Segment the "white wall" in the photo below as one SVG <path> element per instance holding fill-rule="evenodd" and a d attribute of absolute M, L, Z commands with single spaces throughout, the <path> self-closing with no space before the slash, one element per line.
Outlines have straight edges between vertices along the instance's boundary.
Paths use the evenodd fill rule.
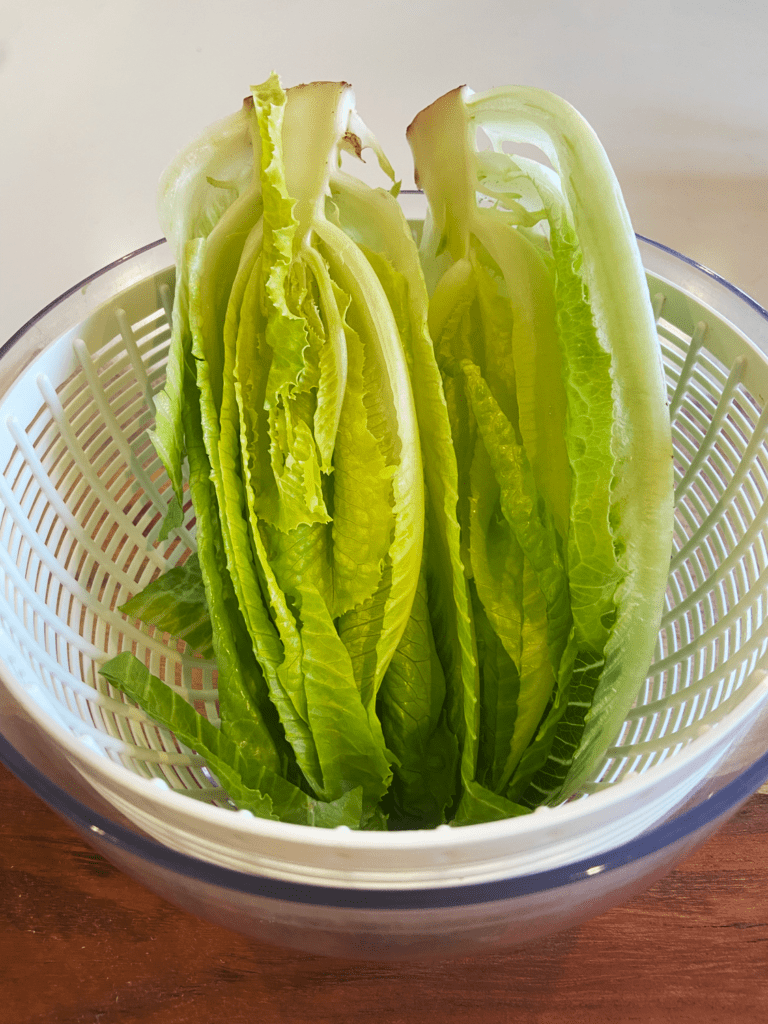
<path fill-rule="evenodd" d="M 582 111 L 601 137 L 623 183 L 636 228 L 708 264 L 768 305 L 768 3 L 761 0 L 526 0 L 342 2 L 338 0 L 120 0 L 4 0 L 0 8 L 0 342 L 50 299 L 91 271 L 158 235 L 154 209 L 155 181 L 168 159 L 204 125 L 235 108 L 250 85 L 277 69 L 286 85 L 317 78 L 347 79 L 356 87 L 359 109 L 408 183 L 410 157 L 403 132 L 416 111 L 446 90 L 464 82 L 478 91 L 500 84 L 521 83 L 543 86 L 563 95 Z"/>

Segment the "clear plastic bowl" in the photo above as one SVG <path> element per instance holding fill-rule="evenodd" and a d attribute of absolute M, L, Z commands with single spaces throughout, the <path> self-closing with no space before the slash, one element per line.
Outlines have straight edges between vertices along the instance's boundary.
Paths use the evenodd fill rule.
<path fill-rule="evenodd" d="M 172 271 L 165 243 L 157 242 L 102 270 L 45 309 L 0 350 L 0 640 L 0 758 L 104 856 L 161 895 L 199 916 L 261 939 L 317 953 L 379 959 L 464 955 L 530 941 L 578 923 L 639 892 L 699 845 L 768 778 L 767 586 L 768 574 L 768 455 L 764 398 L 768 393 L 768 313 L 724 280 L 660 245 L 639 239 L 658 320 L 673 417 L 678 508 L 675 553 L 655 664 L 627 722 L 578 799 L 510 822 L 392 834 L 313 829 L 267 821 L 234 809 L 199 759 L 98 680 L 97 661 L 125 625 L 115 609 L 153 568 L 153 536 L 162 508 L 156 464 L 146 440 L 152 396 L 162 378 Z M 137 632 L 131 639 L 157 669 L 188 680 L 189 664 L 157 638 Z M 213 692 L 212 670 L 197 669 L 190 688 L 202 702 Z M 188 523 L 169 549 L 178 555 L 193 540 Z"/>

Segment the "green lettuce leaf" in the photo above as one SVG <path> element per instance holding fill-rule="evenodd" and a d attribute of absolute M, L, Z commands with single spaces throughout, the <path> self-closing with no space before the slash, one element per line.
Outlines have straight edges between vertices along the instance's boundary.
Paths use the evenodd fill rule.
<path fill-rule="evenodd" d="M 186 377 L 186 392 L 183 415 L 190 471 L 190 488 L 196 515 L 198 553 L 212 629 L 213 646 L 218 668 L 218 687 L 221 719 L 225 723 L 232 722 L 235 737 L 238 721 L 251 721 L 245 740 L 251 745 L 257 735 L 258 741 L 252 752 L 259 761 L 277 772 L 285 770 L 287 762 L 274 714 L 260 666 L 253 656 L 245 625 L 227 569 L 219 517 L 203 435 L 199 398 L 192 376 L 189 372 Z"/>
<path fill-rule="evenodd" d="M 152 582 L 120 607 L 121 612 L 151 625 L 183 641 L 192 649 L 208 659 L 213 657 L 212 631 L 198 555 L 194 552 L 184 563 L 173 567 Z"/>
<path fill-rule="evenodd" d="M 377 708 L 386 742 L 394 757 L 394 779 L 388 799 L 390 827 L 433 827 L 447 821 L 456 791 L 459 749 L 457 741 L 448 724 L 446 704 L 446 684 L 443 669 L 437 653 L 430 616 L 425 555 L 416 596 L 408 623 L 384 677 L 379 694 Z"/>
<path fill-rule="evenodd" d="M 156 677 L 130 652 L 124 652 L 100 666 L 100 672 L 108 681 L 137 702 L 153 719 L 173 732 L 180 741 L 201 755 L 240 809 L 248 810 L 258 817 L 329 828 L 344 825 L 359 829 L 362 815 L 361 790 L 351 789 L 334 802 L 317 801 L 261 763 L 252 751 L 245 752 L 189 704 L 176 692 Z"/>
<path fill-rule="evenodd" d="M 540 147 L 555 168 L 580 251 L 578 268 L 601 345 L 609 351 L 615 408 L 611 438 L 614 463 L 610 494 L 610 523 L 622 577 L 614 593 L 616 614 L 605 649 L 606 664 L 594 691 L 578 750 L 559 797 L 569 794 L 583 780 L 616 734 L 642 682 L 653 655 L 668 573 L 673 521 L 671 438 L 664 375 L 659 355 L 658 340 L 643 267 L 627 211 L 608 158 L 591 128 L 567 102 L 542 90 L 520 88 L 494 91 L 468 99 L 474 124 L 482 126 L 498 151 L 510 134 Z"/>
<path fill-rule="evenodd" d="M 426 491 L 426 519 L 429 525 L 425 567 L 429 608 L 435 646 L 444 673 L 446 685 L 446 712 L 449 730 L 459 740 L 461 778 L 472 778 L 475 772 L 479 718 L 479 676 L 469 592 L 465 573 L 458 516 L 459 478 L 451 431 L 451 415 L 428 327 L 429 303 L 423 271 L 409 226 L 397 201 L 383 190 L 367 190 L 347 174 L 339 172 L 331 179 L 334 206 L 344 231 L 366 248 L 366 252 L 381 257 L 371 263 L 388 295 L 408 304 L 396 317 L 401 324 L 408 317 L 406 356 L 410 370 L 423 459 L 423 468 Z"/>

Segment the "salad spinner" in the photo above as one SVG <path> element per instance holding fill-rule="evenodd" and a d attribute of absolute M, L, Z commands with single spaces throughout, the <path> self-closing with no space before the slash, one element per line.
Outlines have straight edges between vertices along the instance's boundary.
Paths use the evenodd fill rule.
<path fill-rule="evenodd" d="M 235 808 L 203 761 L 105 682 L 97 667 L 117 649 L 129 649 L 209 716 L 215 716 L 215 667 L 150 628 L 139 628 L 117 609 L 155 573 L 194 551 L 194 521 L 190 518 L 165 545 L 156 543 L 165 508 L 163 471 L 147 434 L 154 421 L 154 395 L 163 387 L 175 271 L 167 244 L 158 241 L 97 272 L 41 311 L 0 352 L 0 758 L 99 852 L 154 891 L 194 914 L 266 941 L 316 953 L 377 959 L 464 955 L 525 943 L 579 923 L 642 890 L 707 839 L 768 777 L 768 312 L 721 278 L 662 245 L 640 238 L 668 388 L 675 459 L 676 525 L 666 601 L 654 662 L 623 726 L 585 786 L 566 803 L 511 820 L 454 828 L 386 833 L 314 828 L 261 819 Z"/>

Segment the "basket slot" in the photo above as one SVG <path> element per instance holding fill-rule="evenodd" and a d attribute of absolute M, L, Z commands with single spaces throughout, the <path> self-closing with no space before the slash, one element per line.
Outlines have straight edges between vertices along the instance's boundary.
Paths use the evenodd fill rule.
<path fill-rule="evenodd" d="M 176 741 L 172 734 L 160 728 L 138 708 L 124 699 L 116 700 L 96 691 L 79 680 L 62 673 L 60 665 L 46 656 L 44 649 L 37 647 L 33 650 L 9 627 L 7 632 L 16 649 L 26 654 L 26 660 L 35 677 L 40 680 L 56 703 L 56 717 L 90 746 L 135 770 L 139 765 L 176 766 L 185 771 L 191 767 L 200 768 L 204 763 L 201 758 Z M 206 785 L 204 776 L 196 775 L 196 786 Z M 152 777 L 157 773 L 145 767 L 141 773 Z M 177 788 L 181 776 L 175 774 Z"/>
<path fill-rule="evenodd" d="M 752 593 L 765 579 L 766 561 L 765 550 L 759 539 L 766 526 L 765 513 L 760 519 L 755 518 L 722 558 L 707 583 L 710 589 L 718 585 L 722 579 L 741 570 L 744 588 Z M 680 595 L 679 601 L 663 615 L 662 625 L 666 626 L 674 616 L 688 610 L 698 601 L 700 596 L 695 587 L 686 596 Z M 685 561 L 680 562 L 677 558 L 673 559 L 671 579 L 676 578 L 677 573 L 690 565 L 693 552 L 690 552 Z M 702 543 L 716 543 L 721 541 L 718 529 L 713 531 Z M 748 567 L 751 563 L 751 573 Z"/>
<path fill-rule="evenodd" d="M 673 420 L 680 405 L 688 387 L 694 367 L 698 361 L 700 353 L 707 330 L 707 325 L 702 321 L 698 321 L 690 341 L 680 373 L 670 399 L 670 416 Z"/>
<path fill-rule="evenodd" d="M 134 521 L 124 513 L 123 508 L 112 494 L 107 490 L 98 476 L 92 470 L 89 459 L 70 427 L 69 423 L 49 380 L 42 376 L 38 382 L 44 398 L 61 432 L 63 440 L 81 471 L 82 485 L 93 495 L 93 501 L 99 503 L 102 511 L 111 515 L 116 525 L 132 543 L 141 548 L 146 548 L 147 556 L 153 560 L 158 568 L 162 568 L 165 562 L 161 553 L 148 545 L 143 533 L 136 529 Z"/>
<path fill-rule="evenodd" d="M 680 499 L 692 485 L 699 478 L 706 460 L 710 457 L 714 446 L 729 411 L 732 400 L 745 368 L 746 360 L 744 356 L 737 356 L 706 432 L 694 453 L 684 473 L 675 490 L 676 501 Z"/>
<path fill-rule="evenodd" d="M 131 592 L 137 587 L 136 575 L 126 572 L 116 560 L 116 549 L 121 545 L 121 535 L 114 527 L 114 521 L 106 514 L 94 535 L 83 528 L 81 521 L 71 512 L 67 502 L 62 501 L 38 457 L 26 433 L 15 418 L 10 418 L 8 427 L 39 489 L 39 494 L 43 495 L 54 512 L 61 531 L 62 538 L 69 541 L 69 550 L 65 552 L 60 546 L 54 549 L 58 560 L 66 569 L 74 553 L 81 549 L 90 559 L 94 566 L 102 565 L 112 578 Z M 143 570 L 149 565 L 151 573 L 165 568 L 165 564 L 154 551 L 141 551 Z M 16 515 L 26 519 L 22 508 L 16 504 Z M 39 523 L 33 523 L 35 533 L 40 534 Z M 105 555 L 109 564 L 104 566 Z M 83 483 L 83 487 L 89 490 L 88 485 Z"/>
<path fill-rule="evenodd" d="M 763 461 L 758 458 L 758 452 L 764 458 L 768 457 L 766 449 L 766 435 L 768 431 L 768 407 L 762 413 L 742 457 L 734 468 L 733 474 L 721 494 L 714 503 L 711 509 L 686 539 L 685 543 L 674 552 L 671 564 L 673 568 L 688 556 L 693 549 L 707 533 L 712 533 L 715 527 L 724 517 L 728 506 L 732 504 L 747 479 L 752 473 L 756 465 L 761 469 L 760 477 L 766 479 L 766 473 Z M 747 529 L 747 533 L 758 533 L 752 529 L 754 520 Z M 765 547 L 765 542 L 762 538 L 761 546 Z"/>
<path fill-rule="evenodd" d="M 49 651 L 48 630 L 54 639 L 54 644 L 63 643 L 92 661 L 104 660 L 107 644 L 100 645 L 88 639 L 89 628 L 92 633 L 99 622 L 112 628 L 116 637 L 124 637 L 158 658 L 168 656 L 167 642 L 153 637 L 133 626 L 129 620 L 106 605 L 99 603 L 77 578 L 64 569 L 47 548 L 44 541 L 22 516 L 16 523 L 17 531 L 23 540 L 18 546 L 19 553 L 28 552 L 27 558 L 20 557 L 26 571 L 20 573 L 18 561 L 12 562 L 6 547 L 0 547 L 0 565 L 8 581 L 13 587 L 13 598 L 16 608 L 15 617 L 21 622 L 25 622 L 39 644 Z M 59 583 L 70 599 L 70 611 L 66 618 L 59 617 L 56 606 L 51 607 L 29 578 L 37 576 L 37 569 L 31 573 L 33 562 L 45 567 L 46 575 Z M 13 495 L 0 478 L 0 500 L 11 513 L 20 514 Z M 58 656 L 59 663 L 71 663 L 69 657 L 63 662 Z M 76 629 L 69 625 L 79 619 Z"/>
<path fill-rule="evenodd" d="M 655 673 L 666 672 L 677 662 L 687 657 L 696 658 L 702 663 L 702 669 L 714 656 L 716 641 L 722 642 L 722 638 L 726 630 L 734 628 L 735 624 L 744 614 L 744 608 L 736 607 L 728 610 L 715 625 L 710 628 L 706 644 L 701 644 L 698 636 L 693 631 L 693 621 L 689 620 L 688 636 L 678 649 L 653 666 Z M 692 615 L 698 611 L 700 596 L 694 593 L 681 602 L 687 615 Z M 761 592 L 764 594 L 768 585 L 768 571 L 761 574 L 758 584 Z M 686 623 L 686 615 L 679 613 L 675 621 L 675 627 L 679 628 Z M 750 638 L 746 638 L 741 650 L 746 654 L 749 646 Z M 688 690 L 695 685 L 700 685 L 701 679 L 697 684 L 689 683 Z M 757 603 L 757 594 L 752 606 Z M 705 653 L 708 649 L 710 653 L 708 658 Z"/>
<path fill-rule="evenodd" d="M 142 342 L 139 346 L 142 360 L 146 368 L 149 386 L 153 396 L 164 387 L 165 383 L 172 330 L 172 320 L 173 292 L 166 282 L 159 287 L 159 292 L 162 308 L 156 312 L 157 321 L 160 325 L 148 341 Z M 138 338 L 138 323 L 133 323 L 134 336 Z"/>
<path fill-rule="evenodd" d="M 49 695 L 56 700 L 56 715 L 70 728 L 79 735 L 90 735 L 105 750 L 110 747 L 123 752 L 126 741 L 99 728 L 97 720 L 93 716 L 94 702 L 104 700 L 104 696 L 91 688 L 81 686 L 76 688 L 70 687 L 68 679 L 55 659 L 49 657 L 44 661 L 46 651 L 41 647 L 31 647 L 12 625 L 14 618 L 6 613 L 1 616 L 8 635 L 13 641 L 16 649 L 23 654 L 35 677 L 44 685 Z M 158 729 L 140 709 L 121 701 L 111 700 L 109 707 L 102 705 L 103 709 L 113 712 L 116 717 L 133 719 L 153 729 Z M 179 758 L 179 763 L 186 763 L 188 759 L 179 755 L 178 748 L 170 733 L 166 733 L 172 755 Z M 143 755 L 143 746 L 137 746 L 128 753 L 132 756 Z M 88 717 L 83 716 L 83 709 L 88 706 Z M 5 602 L 0 599 L 0 610 L 5 611 L 2 607 Z"/>
<path fill-rule="evenodd" d="M 122 308 L 116 308 L 115 316 L 133 369 L 138 383 L 140 384 L 146 408 L 153 420 L 155 416 L 155 407 L 154 398 L 145 367 L 133 330 L 126 313 Z"/>
<path fill-rule="evenodd" d="M 733 675 L 727 688 L 727 694 L 717 701 L 712 696 L 710 705 L 701 697 L 698 713 L 687 712 L 687 723 L 676 730 L 668 728 L 668 723 L 676 713 L 679 722 L 686 721 L 685 705 L 670 707 L 664 706 L 665 723 L 661 727 L 653 730 L 653 736 L 644 740 L 633 736 L 631 742 L 626 743 L 622 741 L 609 749 L 609 755 L 614 758 L 658 752 L 664 745 L 664 740 L 669 748 L 671 739 L 677 745 L 684 744 L 700 736 L 704 720 L 712 711 L 717 710 L 719 718 L 735 708 L 745 697 L 752 690 L 753 686 L 744 687 L 744 681 L 752 675 L 757 656 L 746 662 Z M 754 682 L 754 686 L 760 685 L 762 680 L 759 676 Z M 715 692 L 710 686 L 710 695 Z"/>
<path fill-rule="evenodd" d="M 124 440 L 122 432 L 107 396 L 100 386 L 99 380 L 92 363 L 87 348 L 83 342 L 75 342 L 75 350 L 92 391 L 100 415 L 111 432 L 119 450 L 124 459 L 124 465 L 130 465 L 137 483 L 161 515 L 165 514 L 166 505 L 155 483 L 133 457 L 133 452 Z M 182 526 L 179 531 L 192 549 L 194 546 L 193 538 Z M 160 525 L 158 520 L 158 531 Z"/>
<path fill-rule="evenodd" d="M 734 651 L 728 659 L 703 671 L 697 671 L 694 678 L 689 679 L 685 686 L 674 692 L 679 694 L 681 700 L 690 700 L 710 689 L 716 690 L 728 674 L 735 673 L 733 685 L 727 686 L 723 693 L 723 701 L 729 696 L 733 686 L 739 687 L 744 678 L 754 670 L 758 660 L 762 659 L 768 647 L 768 642 L 762 634 L 753 632 L 744 639 L 738 651 Z M 670 704 L 669 694 L 665 693 L 662 697 L 639 704 L 628 713 L 626 722 L 631 724 L 646 716 L 663 711 Z M 675 653 L 691 658 L 691 665 L 695 663 L 695 652 L 690 644 Z M 671 661 L 663 669 L 664 674 L 668 674 L 676 662 Z M 714 704 L 712 708 L 719 707 L 721 701 Z M 655 671 L 654 675 L 658 677 L 660 673 Z M 677 660 L 682 664 L 683 658 Z"/>
<path fill-rule="evenodd" d="M 44 638 L 40 636 L 40 629 L 50 628 L 54 634 L 60 633 L 63 641 L 70 644 L 91 657 L 98 657 L 100 652 L 65 622 L 60 621 L 53 610 L 47 606 L 42 596 L 37 593 L 25 575 L 20 574 L 17 565 L 9 559 L 5 549 L 0 549 L 0 567 L 14 587 L 14 604 L 18 621 L 27 623 L 37 642 L 44 642 Z M 55 575 L 63 577 L 63 581 L 72 595 L 77 597 L 81 602 L 87 600 L 87 593 L 70 577 L 57 566 L 54 560 L 48 560 L 42 545 L 45 562 Z M 1 487 L 0 500 L 4 499 Z M 33 551 L 33 544 L 28 545 Z"/>

